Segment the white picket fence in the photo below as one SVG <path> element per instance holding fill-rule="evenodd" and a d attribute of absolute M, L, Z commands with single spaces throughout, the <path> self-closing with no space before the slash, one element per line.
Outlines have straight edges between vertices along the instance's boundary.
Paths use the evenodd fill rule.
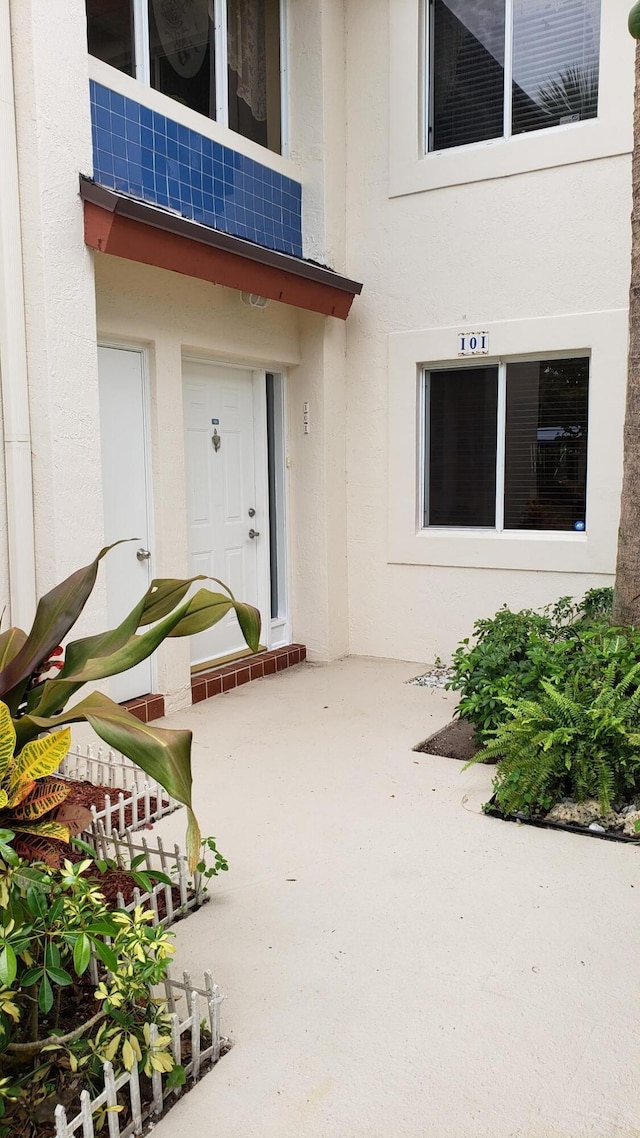
<path fill-rule="evenodd" d="M 206 886 L 202 876 L 197 870 L 192 879 L 189 873 L 187 856 L 176 843 L 171 851 L 165 849 L 162 839 L 156 835 L 152 844 L 144 836 L 134 835 L 128 829 L 121 835 L 114 832 L 107 833 L 102 823 L 98 821 L 90 832 L 85 835 L 87 841 L 95 850 L 97 858 L 115 862 L 124 869 L 128 869 L 135 858 L 143 854 L 143 859 L 137 868 L 144 871 L 159 871 L 167 875 L 172 881 L 171 885 L 160 882 L 156 883 L 151 891 L 145 892 L 135 887 L 132 901 L 126 902 L 121 893 L 117 894 L 117 907 L 131 913 L 138 904 L 151 909 L 154 915 L 154 923 L 167 927 L 191 911 L 202 905 L 207 898 Z"/>
<path fill-rule="evenodd" d="M 109 1138 L 125 1138 L 142 1133 L 145 1122 L 159 1117 L 172 1097 L 180 1094 L 219 1060 L 224 1041 L 220 1033 L 220 1006 L 224 998 L 215 984 L 211 973 L 207 970 L 204 977 L 204 989 L 193 985 L 188 974 L 184 973 L 182 983 L 169 977 L 164 986 L 171 1024 L 172 1053 L 176 1064 L 182 1064 L 182 1036 L 189 1032 L 190 1044 L 190 1059 L 184 1066 L 187 1082 L 183 1088 L 167 1088 L 165 1074 L 154 1071 L 151 1080 L 151 1101 L 146 1104 L 142 1101 L 140 1073 L 137 1062 L 131 1071 L 115 1075 L 111 1062 L 104 1063 L 104 1089 L 93 1099 L 87 1089 L 80 1094 L 80 1112 L 69 1121 L 64 1105 L 57 1105 L 55 1112 L 56 1138 L 72 1138 L 81 1132 L 83 1138 L 94 1138 L 95 1131 L 94 1120 L 96 1113 L 106 1111 Z M 124 1117 L 131 1116 L 122 1129 L 120 1123 L 121 1113 L 107 1108 L 125 1105 Z M 185 1001 L 188 1014 L 184 1019 L 176 1009 L 181 999 Z M 203 1046 L 202 1013 L 210 1039 Z M 157 1028 L 151 1027 L 151 1045 L 156 1041 Z"/>
<path fill-rule="evenodd" d="M 181 804 L 175 801 L 161 785 L 147 781 L 145 773 L 122 754 L 109 750 L 88 746 L 70 750 L 59 767 L 59 773 L 65 778 L 89 782 L 107 789 L 104 808 L 98 810 L 95 806 L 91 806 L 93 826 L 100 822 L 107 834 L 122 834 L 126 829 L 133 830 L 144 828 L 175 811 Z"/>

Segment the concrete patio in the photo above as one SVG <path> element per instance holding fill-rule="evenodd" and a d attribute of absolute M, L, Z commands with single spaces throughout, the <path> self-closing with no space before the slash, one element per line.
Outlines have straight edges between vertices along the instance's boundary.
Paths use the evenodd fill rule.
<path fill-rule="evenodd" d="M 456 702 L 451 694 L 405 684 L 420 666 L 390 661 L 352 658 L 323 668 L 306 665 L 203 703 L 165 722 L 194 729 L 196 805 L 204 834 L 214 833 L 231 864 L 230 872 L 213 883 L 211 903 L 177 927 L 178 965 L 196 976 L 209 966 L 226 995 L 222 1025 L 234 1048 L 154 1129 L 159 1138 L 401 1138 L 629 1138 L 640 1135 L 640 852 L 630 846 L 499 822 L 482 816 L 479 805 L 488 797 L 492 771 L 479 766 L 462 775 L 460 763 L 411 751 L 412 746 L 448 721 Z M 163 821 L 162 833 L 182 837 L 184 813 Z"/>

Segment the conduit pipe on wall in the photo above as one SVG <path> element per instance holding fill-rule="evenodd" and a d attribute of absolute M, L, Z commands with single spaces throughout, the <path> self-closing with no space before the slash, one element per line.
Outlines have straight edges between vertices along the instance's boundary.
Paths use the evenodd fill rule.
<path fill-rule="evenodd" d="M 28 628 L 35 612 L 36 591 L 33 490 L 24 297 L 17 149 L 11 39 L 10 0 L 0 0 L 0 175 L 0 385 L 2 404 L 5 466 L 9 575 L 9 599 L 12 624 Z"/>

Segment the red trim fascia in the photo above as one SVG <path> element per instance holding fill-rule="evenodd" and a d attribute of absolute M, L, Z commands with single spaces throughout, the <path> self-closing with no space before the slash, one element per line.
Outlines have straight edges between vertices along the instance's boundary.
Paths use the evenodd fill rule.
<path fill-rule="evenodd" d="M 305 278 L 285 269 L 257 262 L 227 250 L 216 248 L 192 238 L 173 233 L 141 221 L 128 218 L 85 199 L 84 204 L 84 227 L 86 244 L 97 251 L 150 265 L 234 289 L 257 294 L 282 303 L 346 320 L 353 301 L 353 293 L 334 286 Z"/>

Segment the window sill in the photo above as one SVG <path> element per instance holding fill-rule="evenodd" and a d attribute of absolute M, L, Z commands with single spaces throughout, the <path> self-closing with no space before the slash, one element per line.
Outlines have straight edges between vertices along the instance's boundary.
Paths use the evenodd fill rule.
<path fill-rule="evenodd" d="M 292 160 L 285 158 L 231 130 L 227 127 L 199 113 L 94 57 L 89 55 L 89 77 L 96 82 L 115 91 L 188 128 L 287 177 L 301 181 L 300 169 Z"/>

